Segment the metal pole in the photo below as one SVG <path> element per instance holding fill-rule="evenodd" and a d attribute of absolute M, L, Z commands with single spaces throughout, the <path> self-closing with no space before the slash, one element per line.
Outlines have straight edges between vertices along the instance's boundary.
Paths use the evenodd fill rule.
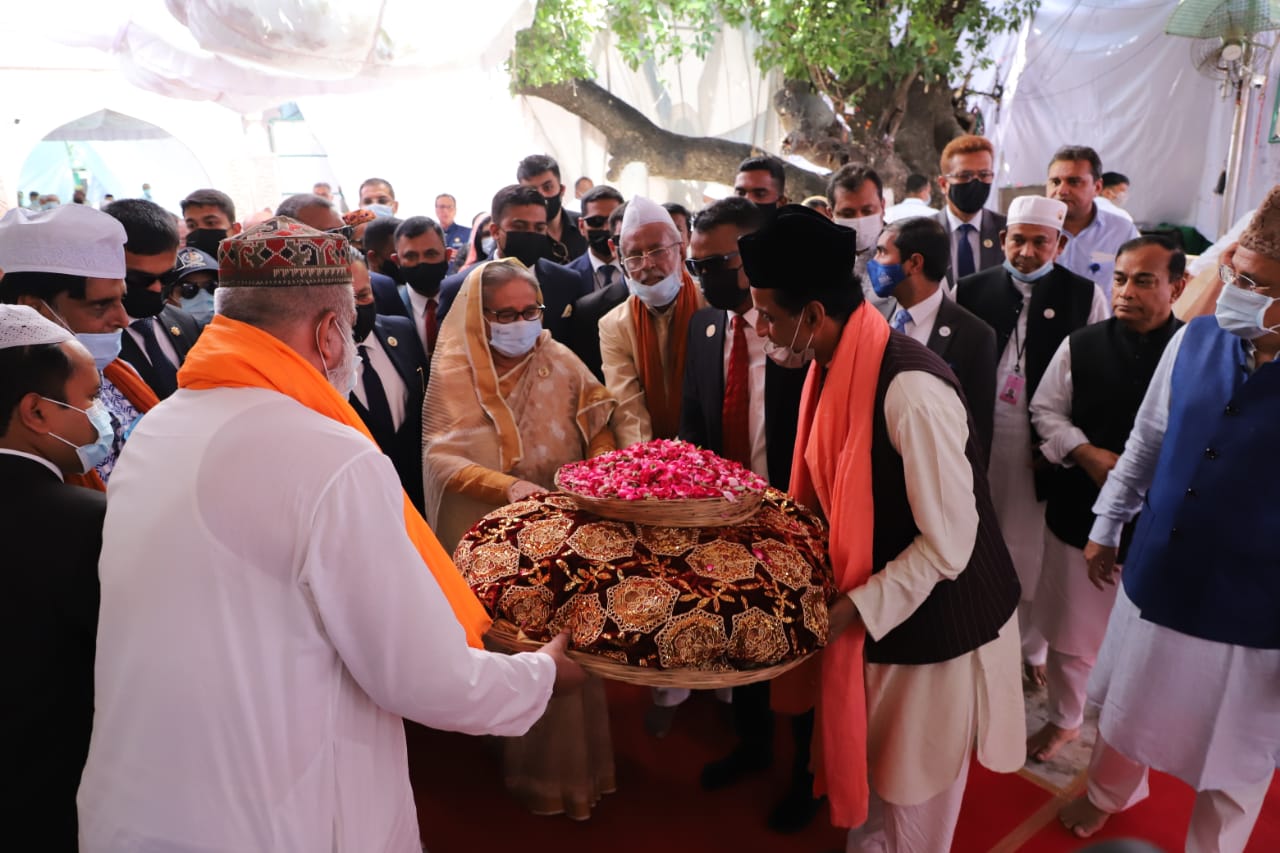
<path fill-rule="evenodd" d="M 1244 97 L 1247 81 L 1242 80 L 1235 83 L 1235 107 L 1227 161 L 1226 172 L 1218 236 L 1220 237 L 1228 231 L 1234 222 L 1243 153 L 1245 124 L 1247 115 L 1247 101 Z"/>

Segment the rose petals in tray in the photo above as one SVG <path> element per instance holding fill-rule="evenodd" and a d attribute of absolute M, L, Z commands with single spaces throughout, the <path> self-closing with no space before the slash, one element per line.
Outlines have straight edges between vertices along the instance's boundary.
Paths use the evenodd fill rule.
<path fill-rule="evenodd" d="M 741 465 L 684 441 L 656 439 L 562 467 L 557 479 L 562 488 L 593 498 L 631 500 L 682 500 L 712 498 L 735 499 L 743 495 L 763 492 L 768 485 L 762 478 Z"/>

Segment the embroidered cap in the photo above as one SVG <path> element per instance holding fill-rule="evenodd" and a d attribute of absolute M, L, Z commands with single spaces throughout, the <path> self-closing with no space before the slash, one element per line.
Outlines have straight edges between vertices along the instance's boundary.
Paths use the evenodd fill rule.
<path fill-rule="evenodd" d="M 41 272 L 109 279 L 122 279 L 125 274 L 124 245 L 127 239 L 123 225 L 114 217 L 85 205 L 72 204 L 41 211 L 18 208 L 10 209 L 0 220 L 0 268 L 8 272 Z"/>
<path fill-rule="evenodd" d="M 1271 190 L 1254 215 L 1248 226 L 1239 239 L 1239 245 L 1274 260 L 1280 261 L 1280 185 L 1276 185 Z"/>
<path fill-rule="evenodd" d="M 219 287 L 286 287 L 350 285 L 352 281 L 349 265 L 349 244 L 345 238 L 337 234 L 318 231 L 288 217 L 277 216 L 224 241 L 219 246 Z"/>
<path fill-rule="evenodd" d="M 0 308 L 0 349 L 23 346 L 50 344 L 57 344 L 76 339 L 64 328 L 45 318 L 37 311 L 27 306 L 2 304 Z"/>
<path fill-rule="evenodd" d="M 1062 201 L 1045 197 L 1029 195 L 1016 198 L 1011 202 L 1007 217 L 1007 225 L 1026 224 L 1046 227 L 1062 231 L 1068 206 Z"/>

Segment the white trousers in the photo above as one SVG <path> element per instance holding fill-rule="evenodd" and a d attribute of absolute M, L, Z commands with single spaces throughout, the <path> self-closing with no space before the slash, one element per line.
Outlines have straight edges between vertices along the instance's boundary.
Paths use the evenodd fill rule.
<path fill-rule="evenodd" d="M 1260 783 L 1226 790 L 1197 791 L 1185 845 L 1185 853 L 1240 853 L 1244 850 L 1260 812 L 1272 780 L 1270 776 Z M 1088 774 L 1087 794 L 1090 802 L 1104 812 L 1115 814 L 1132 806 L 1149 796 L 1148 768 L 1127 758 L 1112 747 L 1099 735 L 1092 754 Z"/>
<path fill-rule="evenodd" d="M 923 803 L 911 806 L 901 806 L 886 802 L 871 790 L 867 820 L 862 826 L 849 831 L 846 846 L 846 853 L 937 853 L 950 849 L 966 786 L 971 752 L 966 755 L 958 777 L 950 786 Z"/>
<path fill-rule="evenodd" d="M 1018 620 L 1021 642 L 1021 649 L 1024 662 L 1036 666 L 1041 666 L 1046 664 L 1048 645 L 1044 636 L 1036 626 L 1032 617 L 1033 601 L 1029 599 L 1024 599 L 1019 602 L 1017 609 Z"/>
<path fill-rule="evenodd" d="M 686 688 L 652 688 L 652 700 L 655 705 L 666 707 L 678 706 L 687 700 L 692 692 Z M 714 690 L 717 700 L 726 703 L 732 703 L 732 688 L 718 688 Z"/>
<path fill-rule="evenodd" d="M 1083 725 L 1088 679 L 1097 657 L 1084 657 L 1063 653 L 1049 646 L 1046 665 L 1047 687 L 1047 709 L 1049 722 L 1063 729 L 1076 729 Z"/>

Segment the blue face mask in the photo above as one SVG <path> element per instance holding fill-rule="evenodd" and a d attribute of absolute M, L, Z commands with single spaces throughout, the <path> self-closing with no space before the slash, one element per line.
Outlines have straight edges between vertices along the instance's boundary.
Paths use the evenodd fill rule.
<path fill-rule="evenodd" d="M 678 271 L 652 285 L 644 285 L 628 278 L 627 283 L 629 292 L 650 308 L 658 308 L 668 305 L 676 299 L 682 284 L 682 279 Z"/>
<path fill-rule="evenodd" d="M 380 204 L 365 205 L 365 209 L 373 213 L 380 218 L 393 217 L 395 213 L 390 205 Z"/>
<path fill-rule="evenodd" d="M 1265 324 L 1265 315 L 1276 300 L 1249 290 L 1223 283 L 1215 308 L 1215 318 L 1222 329 L 1246 340 L 1253 340 L 1277 331 L 1280 327 L 1268 328 Z"/>
<path fill-rule="evenodd" d="M 1003 264 L 1004 268 L 1011 276 L 1020 281 L 1026 283 L 1031 283 L 1035 282 L 1047 275 L 1053 270 L 1054 263 L 1052 259 L 1036 270 L 1030 273 L 1024 273 L 1020 271 L 1006 258 Z"/>
<path fill-rule="evenodd" d="M 521 319 L 508 323 L 490 322 L 490 344 L 495 351 L 509 358 L 523 356 L 533 349 L 542 330 L 541 320 L 525 320 Z"/>
<path fill-rule="evenodd" d="M 112 362 L 118 358 L 121 351 L 123 329 L 107 333 L 76 333 L 76 338 L 91 354 L 100 373 Z"/>
<path fill-rule="evenodd" d="M 866 271 L 876 295 L 882 298 L 886 298 L 892 295 L 898 284 L 905 280 L 906 274 L 900 264 L 881 264 L 873 258 L 867 261 Z"/>
<path fill-rule="evenodd" d="M 189 299 L 181 297 L 181 307 L 202 325 L 207 325 L 212 319 L 215 313 L 213 293 L 201 288 L 197 296 Z"/>
<path fill-rule="evenodd" d="M 85 414 L 98 433 L 96 441 L 86 445 L 76 445 L 63 437 L 51 432 L 51 436 L 74 448 L 82 466 L 80 473 L 86 474 L 106 460 L 111 454 L 115 436 L 110 414 L 101 401 L 96 401 L 86 410 L 46 397 L 41 398 L 56 405 L 75 410 Z"/>

